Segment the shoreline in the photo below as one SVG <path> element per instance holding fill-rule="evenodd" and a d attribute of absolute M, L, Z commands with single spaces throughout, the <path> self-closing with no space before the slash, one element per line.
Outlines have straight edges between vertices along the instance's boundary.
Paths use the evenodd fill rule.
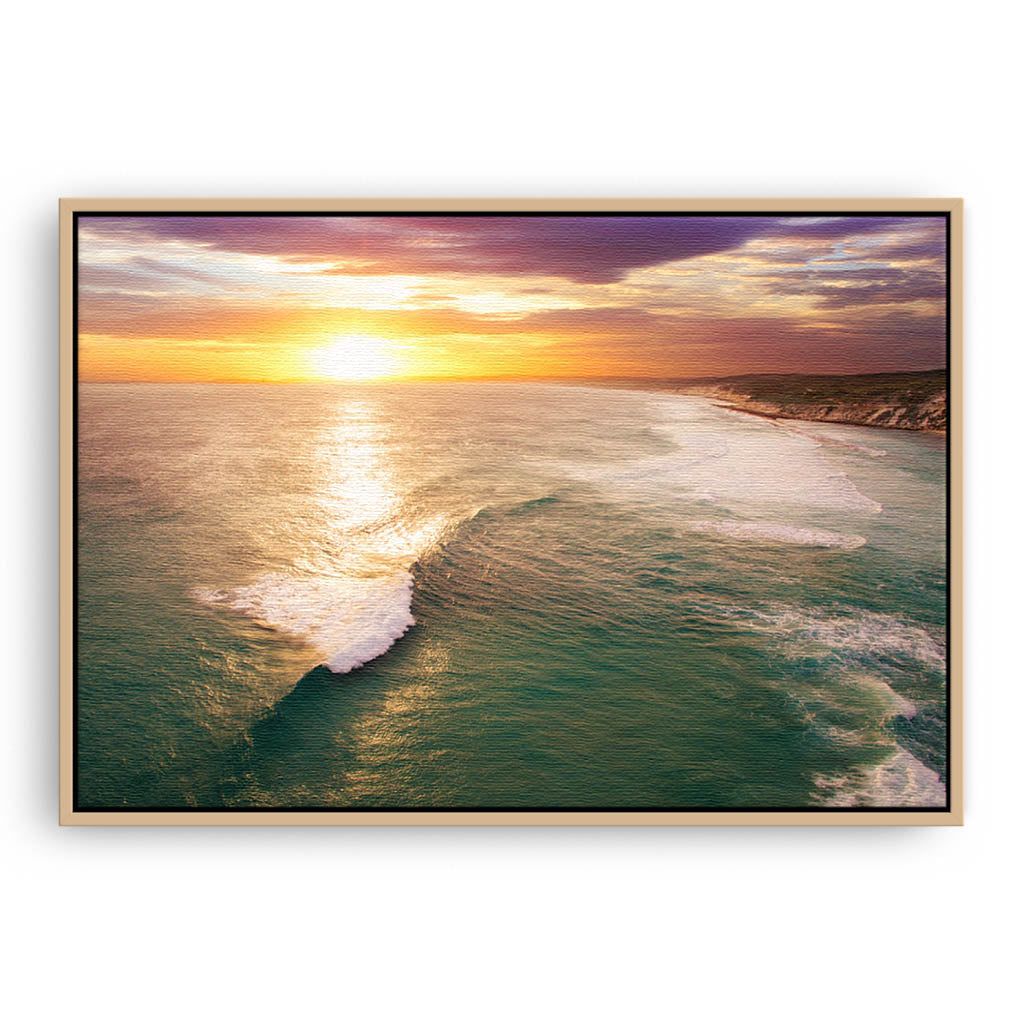
<path fill-rule="evenodd" d="M 811 423 L 828 423 L 849 426 L 860 426 L 875 429 L 900 430 L 946 437 L 947 431 L 946 427 L 925 427 L 872 422 L 865 422 L 861 420 L 833 416 L 827 417 L 802 416 L 780 412 L 771 412 L 745 405 L 740 402 L 715 401 L 712 396 L 686 391 L 680 391 L 675 393 L 692 397 L 708 398 L 716 408 L 740 413 L 772 421 L 780 420 Z"/>
<path fill-rule="evenodd" d="M 911 431 L 946 436 L 948 432 L 948 409 L 947 372 L 943 370 L 917 372 L 861 375 L 752 375 L 708 381 L 679 381 L 670 389 L 675 393 L 705 397 L 721 407 L 771 420 L 797 420 L 814 423 L 831 423 Z"/>

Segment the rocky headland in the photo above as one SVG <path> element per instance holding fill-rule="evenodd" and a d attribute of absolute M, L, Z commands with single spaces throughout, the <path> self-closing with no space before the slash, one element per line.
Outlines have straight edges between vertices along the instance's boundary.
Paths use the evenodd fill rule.
<path fill-rule="evenodd" d="M 751 375 L 679 383 L 672 389 L 678 393 L 702 395 L 733 409 L 771 418 L 843 423 L 943 433 L 948 427 L 946 370 L 927 371 L 882 374 L 814 376 L 806 375 Z"/>

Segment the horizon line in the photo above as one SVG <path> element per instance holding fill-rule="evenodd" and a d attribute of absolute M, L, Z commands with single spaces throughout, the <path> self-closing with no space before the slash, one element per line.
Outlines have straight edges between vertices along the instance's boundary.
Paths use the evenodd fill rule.
<path fill-rule="evenodd" d="M 298 385 L 304 384 L 381 385 L 408 383 L 449 382 L 487 382 L 604 381 L 667 382 L 690 383 L 760 377 L 809 378 L 814 377 L 843 378 L 948 373 L 948 365 L 918 369 L 881 370 L 845 372 L 813 371 L 758 371 L 713 375 L 689 376 L 645 375 L 599 375 L 573 374 L 551 375 L 416 375 L 355 379 L 314 377 L 306 378 L 232 378 L 186 379 L 180 380 L 105 378 L 76 378 L 77 384 L 171 384 L 176 385 L 211 384 Z"/>

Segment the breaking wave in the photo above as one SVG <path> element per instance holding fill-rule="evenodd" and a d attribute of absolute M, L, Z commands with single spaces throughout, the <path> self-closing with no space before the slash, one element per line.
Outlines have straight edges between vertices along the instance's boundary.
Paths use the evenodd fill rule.
<path fill-rule="evenodd" d="M 347 673 L 386 652 L 416 622 L 411 611 L 413 577 L 406 571 L 384 578 L 334 577 L 292 577 L 285 574 L 271 574 L 253 584 L 226 591 L 195 588 L 192 596 L 213 607 L 227 607 L 244 614 L 261 624 L 304 640 L 318 650 L 326 667 L 337 673 Z"/>
<path fill-rule="evenodd" d="M 786 660 L 818 659 L 822 673 L 817 682 L 805 688 L 798 686 L 791 696 L 802 707 L 809 727 L 844 746 L 888 747 L 891 751 L 881 763 L 859 768 L 846 776 L 817 776 L 815 801 L 830 806 L 907 807 L 945 807 L 946 787 L 940 775 L 898 744 L 888 726 L 895 719 L 913 720 L 919 713 L 918 705 L 892 687 L 886 678 L 896 666 L 909 661 L 937 674 L 946 672 L 945 646 L 921 626 L 888 614 L 849 608 L 833 610 L 778 606 L 765 611 L 746 611 L 748 628 L 772 639 Z"/>
<path fill-rule="evenodd" d="M 300 560 L 289 570 L 267 574 L 250 584 L 229 588 L 193 587 L 192 597 L 209 607 L 236 611 L 268 628 L 302 639 L 317 651 L 325 667 L 340 675 L 358 668 L 388 651 L 416 622 L 411 610 L 414 584 L 411 568 L 417 561 L 440 544 L 457 526 L 478 514 L 479 507 L 446 516 L 438 515 L 421 520 L 396 518 L 347 536 L 355 550 L 347 558 L 339 555 L 333 561 L 321 556 Z"/>
<path fill-rule="evenodd" d="M 818 776 L 814 780 L 818 789 L 817 802 L 826 806 L 841 807 L 927 807 L 941 809 L 946 805 L 946 788 L 938 774 L 902 748 L 896 748 L 895 752 L 878 765 L 859 769 L 850 775 L 834 777 Z"/>

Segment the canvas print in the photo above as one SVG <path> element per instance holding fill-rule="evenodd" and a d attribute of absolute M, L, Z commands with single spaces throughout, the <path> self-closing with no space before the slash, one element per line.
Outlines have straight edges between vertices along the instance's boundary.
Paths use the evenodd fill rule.
<path fill-rule="evenodd" d="M 74 219 L 74 805 L 77 810 L 594 811 L 940 810 L 949 807 L 949 215 L 941 212 L 480 212 L 199 211 L 78 212 Z"/>

